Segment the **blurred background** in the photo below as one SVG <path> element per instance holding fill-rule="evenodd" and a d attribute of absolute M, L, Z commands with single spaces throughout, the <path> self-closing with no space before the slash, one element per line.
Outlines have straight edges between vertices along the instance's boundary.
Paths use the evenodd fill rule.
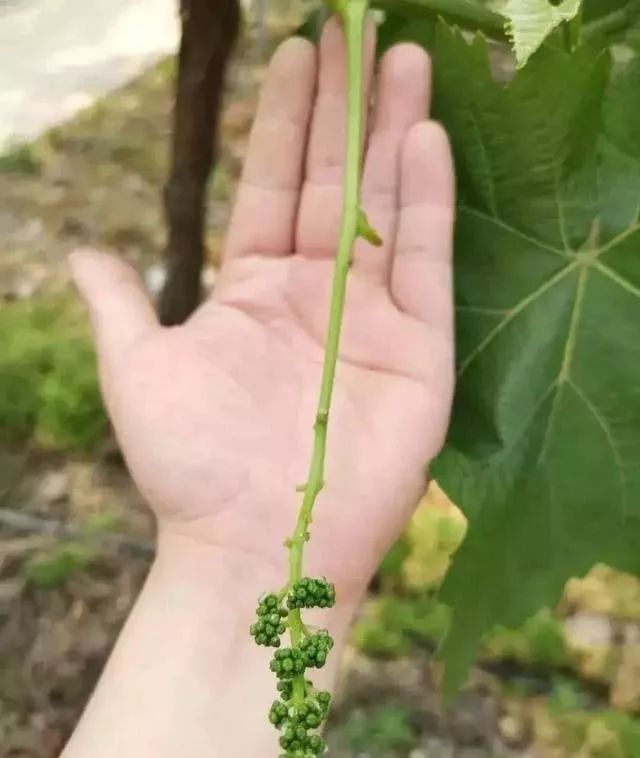
<path fill-rule="evenodd" d="M 81 7 L 72 0 L 0 0 L 0 758 L 51 758 L 58 755 L 89 694 L 148 569 L 153 552 L 152 522 L 124 467 L 102 409 L 85 315 L 70 284 L 65 255 L 78 245 L 91 244 L 117 253 L 136 264 L 155 297 L 165 288 L 164 320 L 171 321 L 189 296 L 189 272 L 177 271 L 164 216 L 162 190 L 171 171 L 176 51 L 181 36 L 174 0 L 86 0 Z M 495 629 L 486 639 L 467 684 L 451 703 L 443 704 L 437 695 L 440 670 L 433 653 L 448 624 L 448 610 L 437 601 L 437 589 L 450 557 L 465 533 L 464 518 L 434 484 L 403 538 L 389 554 L 373 584 L 347 651 L 329 735 L 330 755 L 338 757 L 487 758 L 502 756 L 613 758 L 640 757 L 640 581 L 599 565 L 584 579 L 570 581 L 558 607 L 540 612 L 517 631 Z M 214 287 L 223 234 L 266 61 L 277 41 L 301 24 L 307 8 L 302 0 L 256 0 L 245 3 L 245 17 L 226 77 L 216 172 L 202 179 L 207 215 L 203 230 L 206 287 Z M 173 296 L 166 298 L 166 277 L 173 278 Z"/>

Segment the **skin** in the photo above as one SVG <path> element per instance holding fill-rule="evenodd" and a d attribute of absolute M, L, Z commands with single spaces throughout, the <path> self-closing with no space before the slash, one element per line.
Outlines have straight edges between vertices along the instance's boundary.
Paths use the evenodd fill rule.
<path fill-rule="evenodd" d="M 345 50 L 339 25 L 330 21 L 318 49 L 299 38 L 285 42 L 274 57 L 264 85 L 229 230 L 223 267 L 214 294 L 182 327 L 162 328 L 136 274 L 122 261 L 90 250 L 72 255 L 73 276 L 88 306 L 98 348 L 104 397 L 133 478 L 158 518 L 158 553 L 148 579 L 81 722 L 63 754 L 64 758 L 278 756 L 277 735 L 265 717 L 276 690 L 267 652 L 254 646 L 248 632 L 259 594 L 285 584 L 287 555 L 282 543 L 292 531 L 301 496 L 294 491 L 307 472 L 328 311 L 328 298 L 341 214 L 345 99 Z M 305 556 L 306 574 L 325 575 L 336 583 L 339 602 L 331 612 L 311 612 L 307 619 L 329 628 L 338 643 L 330 664 L 315 680 L 331 687 L 340 647 L 373 571 L 406 522 L 427 485 L 427 463 L 437 454 L 445 437 L 453 392 L 453 317 L 451 271 L 454 182 L 448 141 L 440 126 L 427 119 L 431 68 L 423 50 L 403 44 L 388 52 L 373 76 L 374 33 L 370 28 L 366 66 L 374 103 L 368 125 L 361 203 L 385 243 L 380 249 L 359 241 L 352 266 L 329 431 L 325 489 L 320 493 Z"/>

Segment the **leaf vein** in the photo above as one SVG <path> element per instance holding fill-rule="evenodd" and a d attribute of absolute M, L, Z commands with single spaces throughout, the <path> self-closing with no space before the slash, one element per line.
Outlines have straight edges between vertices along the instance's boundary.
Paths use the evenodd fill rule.
<path fill-rule="evenodd" d="M 564 249 L 564 254 L 570 255 L 572 251 L 569 245 L 567 235 L 564 208 L 560 191 L 560 183 L 558 173 L 558 166 L 554 163 L 552 166 L 553 181 L 554 189 L 554 198 L 557 210 L 560 235 Z"/>
<path fill-rule="evenodd" d="M 488 180 L 489 198 L 489 203 L 494 218 L 498 213 L 496 192 L 495 189 L 495 182 L 493 174 L 492 165 L 489 156 L 479 124 L 475 114 L 471 108 L 469 112 L 472 125 L 477 136 L 483 159 L 486 176 Z"/>
<path fill-rule="evenodd" d="M 622 507 L 623 513 L 626 517 L 627 509 L 626 497 L 627 491 L 627 484 L 624 472 L 624 467 L 617 448 L 613 434 L 604 417 L 590 398 L 586 394 L 573 380 L 569 379 L 568 383 L 594 418 L 604 433 L 614 458 L 622 490 Z"/>
<path fill-rule="evenodd" d="M 527 416 L 524 421 L 521 428 L 512 441 L 499 453 L 494 462 L 500 462 L 509 456 L 522 440 L 539 411 L 542 406 L 553 391 L 558 383 L 554 380 L 544 391 L 531 407 L 531 411 Z"/>
<path fill-rule="evenodd" d="M 521 300 L 512 308 L 507 311 L 505 316 L 473 350 L 469 354 L 461 363 L 458 372 L 458 380 L 462 377 L 468 368 L 473 362 L 493 341 L 502 331 L 505 327 L 527 308 L 530 304 L 560 281 L 579 265 L 575 262 L 567 265 L 544 282 L 537 288 Z"/>
<path fill-rule="evenodd" d="M 567 253 L 567 251 L 553 246 L 543 242 L 512 226 L 499 217 L 489 215 L 476 208 L 460 204 L 459 210 L 493 223 L 516 236 L 546 251 L 562 257 L 564 259 L 569 259 L 573 257 Z"/>
<path fill-rule="evenodd" d="M 613 281 L 621 287 L 635 296 L 640 298 L 640 288 L 629 282 L 626 278 L 604 264 L 600 261 L 596 261 L 592 264 L 599 272 Z"/>
<path fill-rule="evenodd" d="M 640 230 L 640 222 L 629 227 L 612 239 L 607 243 L 596 251 L 595 257 L 600 258 L 605 253 L 621 244 L 627 237 L 631 236 L 636 232 Z"/>
<path fill-rule="evenodd" d="M 546 454 L 556 415 L 562 386 L 570 380 L 572 359 L 574 353 L 581 308 L 586 288 L 588 270 L 588 266 L 582 266 L 579 277 L 566 340 L 561 363 L 556 383 L 557 391 L 553 399 L 539 459 L 542 460 Z"/>

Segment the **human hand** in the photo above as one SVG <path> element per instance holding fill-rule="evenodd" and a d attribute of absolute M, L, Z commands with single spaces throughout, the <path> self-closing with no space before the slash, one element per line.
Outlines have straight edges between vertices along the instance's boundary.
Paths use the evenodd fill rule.
<path fill-rule="evenodd" d="M 297 39 L 284 43 L 272 63 L 262 95 L 229 232 L 224 262 L 215 292 L 182 327 L 161 328 L 137 276 L 124 263 L 99 253 L 79 252 L 73 258 L 74 276 L 89 306 L 97 343 L 104 398 L 132 475 L 158 517 L 161 534 L 239 556 L 284 581 L 286 552 L 282 543 L 292 530 L 301 496 L 294 489 L 307 476 L 342 199 L 345 94 L 344 45 L 338 24 L 328 23 L 318 55 L 310 43 Z M 365 161 L 362 204 L 384 243 L 379 249 L 359 240 L 351 272 L 329 432 L 325 487 L 318 498 L 311 541 L 306 550 L 309 573 L 329 575 L 345 598 L 357 599 L 387 548 L 400 532 L 426 485 L 426 466 L 443 443 L 452 399 L 453 359 L 451 260 L 453 212 L 453 175 L 447 139 L 439 126 L 424 120 L 429 100 L 429 65 L 423 50 L 404 44 L 389 51 L 380 65 Z M 372 79 L 374 44 L 370 35 L 367 68 Z"/>

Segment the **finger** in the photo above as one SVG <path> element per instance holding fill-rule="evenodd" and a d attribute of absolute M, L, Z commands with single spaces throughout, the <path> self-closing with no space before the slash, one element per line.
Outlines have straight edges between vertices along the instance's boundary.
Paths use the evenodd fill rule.
<path fill-rule="evenodd" d="M 298 218 L 296 251 L 308 256 L 318 258 L 335 256 L 341 217 L 343 194 L 343 177 L 345 158 L 347 73 L 345 44 L 343 30 L 334 17 L 325 26 L 320 43 L 318 89 L 311 127 L 305 179 Z M 364 69 L 365 73 L 365 104 L 368 103 L 374 61 L 375 43 L 375 25 L 369 20 L 365 37 Z"/>
<path fill-rule="evenodd" d="M 98 351 L 102 358 L 109 359 L 126 350 L 160 327 L 155 312 L 139 277 L 132 267 L 112 256 L 90 250 L 80 250 L 73 253 L 69 258 L 74 280 L 83 299 L 87 305 Z"/>
<path fill-rule="evenodd" d="M 453 314 L 451 264 L 454 209 L 454 180 L 452 159 L 448 139 L 441 126 L 431 121 L 415 125 L 408 133 L 403 146 L 401 164 L 400 212 L 392 270 L 391 290 L 392 296 L 400 309 L 430 325 L 443 328 L 448 334 L 451 327 Z"/>
<path fill-rule="evenodd" d="M 283 43 L 272 60 L 262 92 L 250 138 L 245 164 L 227 239 L 227 256 L 234 256 L 259 253 L 272 256 L 284 255 L 292 251 L 299 191 L 302 180 L 304 158 L 316 76 L 316 52 L 311 42 L 298 38 L 292 38 Z"/>
<path fill-rule="evenodd" d="M 383 245 L 377 248 L 362 240 L 358 241 L 354 254 L 354 264 L 356 269 L 384 282 L 388 280 L 391 252 L 393 247 L 397 217 L 401 148 L 408 131 L 412 126 L 426 117 L 428 113 L 430 92 L 430 61 L 425 51 L 417 45 L 403 44 L 391 49 L 382 59 L 378 80 L 375 113 L 365 161 L 362 190 L 362 204 L 372 225 L 383 240 Z"/>

